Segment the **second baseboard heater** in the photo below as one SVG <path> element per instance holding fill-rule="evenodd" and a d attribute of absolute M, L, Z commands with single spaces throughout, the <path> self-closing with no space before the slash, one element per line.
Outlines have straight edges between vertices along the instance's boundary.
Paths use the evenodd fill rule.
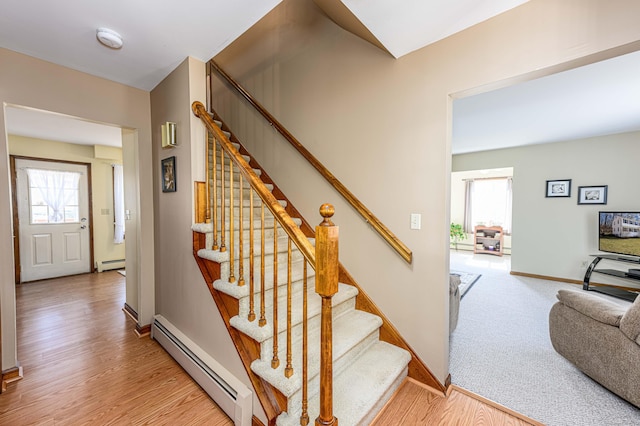
<path fill-rule="evenodd" d="M 125 259 L 117 259 L 115 260 L 105 260 L 97 262 L 97 271 L 100 272 L 116 269 L 121 269 L 125 267 Z"/>
<path fill-rule="evenodd" d="M 207 393 L 234 422 L 235 426 L 252 426 L 252 392 L 241 382 L 166 319 L 160 315 L 155 315 L 152 326 L 151 335 L 184 369 Z"/>

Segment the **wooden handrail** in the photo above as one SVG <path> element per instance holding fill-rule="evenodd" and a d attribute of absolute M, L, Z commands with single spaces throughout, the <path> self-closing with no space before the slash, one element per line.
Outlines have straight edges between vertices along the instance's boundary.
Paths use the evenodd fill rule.
<path fill-rule="evenodd" d="M 215 123 L 201 102 L 197 101 L 192 104 L 192 110 L 195 115 L 200 118 L 210 132 L 212 132 L 219 141 L 220 145 L 228 156 L 233 158 L 233 161 L 240 166 L 238 170 L 249 183 L 282 227 L 292 240 L 294 244 L 298 247 L 305 258 L 312 265 L 316 266 L 315 249 L 308 239 L 269 190 L 265 186 L 246 161 L 231 144 L 227 137 Z"/>
<path fill-rule="evenodd" d="M 247 100 L 303 157 L 336 189 L 351 205 L 382 237 L 406 262 L 412 263 L 412 251 L 394 234 L 352 193 L 312 154 L 275 118 L 240 85 L 213 61 L 210 61 L 211 67 L 219 74 Z"/>

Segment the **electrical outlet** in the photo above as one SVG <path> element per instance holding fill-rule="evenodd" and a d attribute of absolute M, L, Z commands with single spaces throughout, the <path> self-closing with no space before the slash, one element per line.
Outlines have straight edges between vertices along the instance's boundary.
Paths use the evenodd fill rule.
<path fill-rule="evenodd" d="M 410 216 L 410 229 L 414 230 L 418 230 L 421 229 L 421 214 L 416 213 L 412 213 Z"/>

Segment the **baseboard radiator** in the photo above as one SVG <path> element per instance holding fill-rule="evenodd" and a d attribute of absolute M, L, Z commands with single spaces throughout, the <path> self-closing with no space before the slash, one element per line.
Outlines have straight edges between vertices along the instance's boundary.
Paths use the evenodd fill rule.
<path fill-rule="evenodd" d="M 98 273 L 99 272 L 101 272 L 109 270 L 117 269 L 121 269 L 125 267 L 125 259 L 119 259 L 115 260 L 108 260 L 100 261 L 96 263 Z"/>
<path fill-rule="evenodd" d="M 252 405 L 253 399 L 252 392 L 241 382 L 202 349 L 181 332 L 166 319 L 160 315 L 155 315 L 152 326 L 151 335 L 184 369 L 207 393 L 234 422 L 235 426 L 250 426 L 252 422 Z"/>

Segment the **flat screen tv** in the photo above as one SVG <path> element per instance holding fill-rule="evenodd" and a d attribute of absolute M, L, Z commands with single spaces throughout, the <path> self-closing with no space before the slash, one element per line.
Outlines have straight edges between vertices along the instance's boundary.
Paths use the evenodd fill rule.
<path fill-rule="evenodd" d="M 640 257 L 640 212 L 599 212 L 599 251 Z"/>

